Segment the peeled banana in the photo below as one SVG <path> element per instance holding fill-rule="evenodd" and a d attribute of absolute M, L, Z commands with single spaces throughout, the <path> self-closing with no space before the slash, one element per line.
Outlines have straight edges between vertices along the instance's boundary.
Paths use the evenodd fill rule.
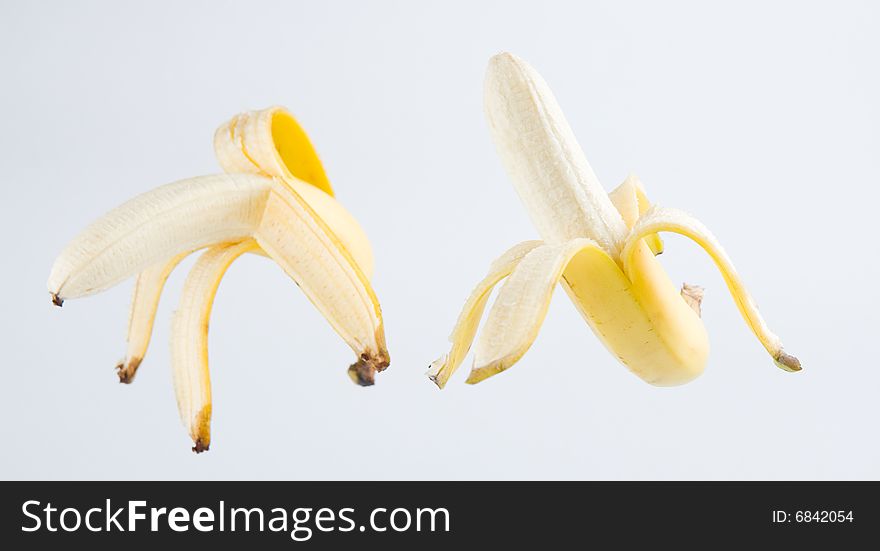
<path fill-rule="evenodd" d="M 687 383 L 704 371 L 709 351 L 708 338 L 699 314 L 703 288 L 688 284 L 676 289 L 655 257 L 663 249 L 660 232 L 674 232 L 690 238 L 707 251 L 719 269 L 744 319 L 780 369 L 799 372 L 801 362 L 784 351 L 780 339 L 770 331 L 723 248 L 703 224 L 680 210 L 651 206 L 639 180 L 632 175 L 610 194 L 605 193 L 583 153 L 554 96 L 541 76 L 528 64 L 510 53 L 501 53 L 490 60 L 484 87 L 484 109 L 501 160 L 543 241 L 529 241 L 514 247 L 493 263 L 489 273 L 468 298 L 451 335 L 452 349 L 431 364 L 427 375 L 442 389 L 469 352 L 475 338 L 474 363 L 466 383 L 477 383 L 512 366 L 526 353 L 538 334 L 556 285 L 560 283 L 595 334 L 628 369 L 650 384 L 665 386 Z M 477 329 L 494 285 L 505 279 L 478 338 Z"/>
<path fill-rule="evenodd" d="M 198 453 L 210 446 L 211 392 L 207 353 L 208 322 L 217 288 L 228 266 L 241 255 L 249 252 L 269 257 L 290 276 L 358 356 L 348 375 L 360 385 L 373 385 L 375 375 L 390 364 L 380 306 L 369 280 L 373 269 L 373 257 L 368 239 L 354 218 L 333 198 L 333 191 L 310 140 L 293 116 L 284 108 L 274 107 L 260 111 L 241 113 L 217 129 L 214 138 L 215 153 L 225 173 L 191 178 L 160 187 L 124 203 L 90 225 L 64 248 L 52 267 L 47 285 L 53 302 L 60 307 L 65 300 L 98 293 L 137 274 L 130 312 L 126 355 L 117 367 L 120 382 L 131 383 L 147 350 L 159 299 L 167 277 L 185 256 L 206 248 L 188 276 L 172 326 L 172 374 L 180 415 Z"/>

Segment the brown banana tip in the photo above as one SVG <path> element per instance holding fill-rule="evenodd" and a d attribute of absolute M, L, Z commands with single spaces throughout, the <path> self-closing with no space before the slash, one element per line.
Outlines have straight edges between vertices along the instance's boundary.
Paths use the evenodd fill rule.
<path fill-rule="evenodd" d="M 50 293 L 51 295 L 51 300 L 54 305 L 58 307 L 62 307 L 64 301 L 58 294 L 54 293 Z"/>
<path fill-rule="evenodd" d="M 119 382 L 123 384 L 128 384 L 132 383 L 136 374 L 138 368 L 142 360 L 141 358 L 132 358 L 128 363 L 124 362 L 120 362 L 116 367 L 117 374 L 119 378 Z"/>
<path fill-rule="evenodd" d="M 352 381 L 361 386 L 372 386 L 375 382 L 375 377 L 376 373 L 384 371 L 390 364 L 390 359 L 386 351 L 383 351 L 378 354 L 363 353 L 356 363 L 352 364 L 348 369 L 348 374 Z"/>
<path fill-rule="evenodd" d="M 195 417 L 191 435 L 195 444 L 192 451 L 198 454 L 208 451 L 210 444 L 210 427 L 212 411 L 212 404 L 207 404 L 201 408 Z"/>
<path fill-rule="evenodd" d="M 784 351 L 780 351 L 774 359 L 777 366 L 786 371 L 793 372 L 797 372 L 803 370 L 800 362 L 796 357 L 786 353 Z"/>

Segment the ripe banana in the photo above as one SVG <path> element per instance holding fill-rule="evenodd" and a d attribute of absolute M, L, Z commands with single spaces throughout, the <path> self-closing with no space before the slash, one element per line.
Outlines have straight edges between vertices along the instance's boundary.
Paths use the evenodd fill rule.
<path fill-rule="evenodd" d="M 208 322 L 216 291 L 226 270 L 236 258 L 248 252 L 271 258 L 293 279 L 358 357 L 349 368 L 349 375 L 358 385 L 373 385 L 375 374 L 389 366 L 381 309 L 369 281 L 374 266 L 370 244 L 357 222 L 336 200 L 321 163 L 309 139 L 292 115 L 283 108 L 274 107 L 260 111 L 241 113 L 217 129 L 214 138 L 215 153 L 225 174 L 194 177 L 163 186 L 128 201 L 94 222 L 68 244 L 55 261 L 47 283 L 53 303 L 59 306 L 67 299 L 98 293 L 137 273 L 130 313 L 126 356 L 116 368 L 121 382 L 131 383 L 147 350 L 159 299 L 168 276 L 181 260 L 196 250 L 207 248 L 188 275 L 172 326 L 172 365 L 173 381 L 181 418 L 193 441 L 196 453 L 207 450 L 210 444 L 211 392 L 207 356 Z"/>
<path fill-rule="evenodd" d="M 516 246 L 499 258 L 466 302 L 450 338 L 452 350 L 432 363 L 427 375 L 442 389 L 471 348 L 491 290 L 506 277 L 474 347 L 474 364 L 466 383 L 475 383 L 509 368 L 525 354 L 537 335 L 557 283 L 561 284 L 590 327 L 615 357 L 646 382 L 662 386 L 683 384 L 703 373 L 708 355 L 708 338 L 699 314 L 703 288 L 686 284 L 678 291 L 654 256 L 663 251 L 659 232 L 673 232 L 692 238 L 707 252 L 720 270 L 743 318 L 779 367 L 787 371 L 800 371 L 800 361 L 783 351 L 779 338 L 769 330 L 726 253 L 712 234 L 696 219 L 678 210 L 651 206 L 639 180 L 632 175 L 608 195 L 603 191 L 548 85 L 530 65 L 507 52 L 491 58 L 485 80 L 484 106 L 489 126 L 503 164 L 543 241 L 529 241 Z"/>

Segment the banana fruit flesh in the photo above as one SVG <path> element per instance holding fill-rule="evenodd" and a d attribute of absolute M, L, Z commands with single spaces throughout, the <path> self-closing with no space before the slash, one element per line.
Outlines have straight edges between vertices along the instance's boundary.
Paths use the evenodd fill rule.
<path fill-rule="evenodd" d="M 703 288 L 686 284 L 679 290 L 670 280 L 656 257 L 664 248 L 658 233 L 674 232 L 692 239 L 708 253 L 722 274 L 744 320 L 780 369 L 799 372 L 801 362 L 784 351 L 780 339 L 770 331 L 730 260 L 716 238 L 698 220 L 676 209 L 652 207 L 638 178 L 630 176 L 610 194 L 605 194 L 546 82 L 530 65 L 508 52 L 492 57 L 486 73 L 484 103 L 488 123 L 501 160 L 543 241 L 527 242 L 515 247 L 494 263 L 487 277 L 476 288 L 462 310 L 451 336 L 452 350 L 432 363 L 427 375 L 442 389 L 466 356 L 476 337 L 473 366 L 466 383 L 477 383 L 514 365 L 536 339 L 557 283 L 563 287 L 590 327 L 612 354 L 636 375 L 652 385 L 668 386 L 686 383 L 703 373 L 709 353 L 708 336 L 699 314 Z M 493 287 L 506 277 L 478 338 L 477 329 Z"/>
<path fill-rule="evenodd" d="M 97 293 L 137 274 L 130 312 L 126 355 L 117 368 L 120 382 L 131 383 L 146 353 L 159 301 L 167 277 L 185 256 L 206 248 L 188 276 L 172 326 L 172 374 L 180 415 L 198 453 L 210 446 L 211 392 L 207 353 L 208 320 L 219 283 L 230 264 L 247 252 L 270 258 L 290 276 L 356 354 L 356 362 L 349 367 L 349 376 L 360 385 L 372 385 L 376 374 L 390 365 L 380 306 L 369 280 L 374 266 L 371 246 L 359 224 L 336 200 L 321 163 L 305 132 L 285 108 L 273 108 L 239 114 L 218 129 L 213 140 L 216 154 L 224 173 L 186 179 L 154 189 L 125 203 L 94 222 L 68 244 L 55 261 L 47 285 L 54 304 Z"/>

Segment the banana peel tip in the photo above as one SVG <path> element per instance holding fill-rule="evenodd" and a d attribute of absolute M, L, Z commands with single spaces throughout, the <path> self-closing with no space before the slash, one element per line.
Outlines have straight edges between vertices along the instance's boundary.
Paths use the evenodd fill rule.
<path fill-rule="evenodd" d="M 348 369 L 348 375 L 354 383 L 360 386 L 371 386 L 375 384 L 375 374 L 384 371 L 390 364 L 390 358 L 386 350 L 377 354 L 365 353 L 361 354 L 357 362 L 351 365 Z"/>
<path fill-rule="evenodd" d="M 447 361 L 448 357 L 447 355 L 443 355 L 429 365 L 428 369 L 425 374 L 428 378 L 431 381 L 440 389 L 444 388 L 449 377 L 447 370 Z"/>
<path fill-rule="evenodd" d="M 788 354 L 781 350 L 774 359 L 777 366 L 782 369 L 789 372 L 797 372 L 803 370 L 800 361 L 795 356 Z"/>
<path fill-rule="evenodd" d="M 142 360 L 141 358 L 133 358 L 130 360 L 120 362 L 116 367 L 117 375 L 121 384 L 128 384 L 132 383 L 138 368 Z"/>

